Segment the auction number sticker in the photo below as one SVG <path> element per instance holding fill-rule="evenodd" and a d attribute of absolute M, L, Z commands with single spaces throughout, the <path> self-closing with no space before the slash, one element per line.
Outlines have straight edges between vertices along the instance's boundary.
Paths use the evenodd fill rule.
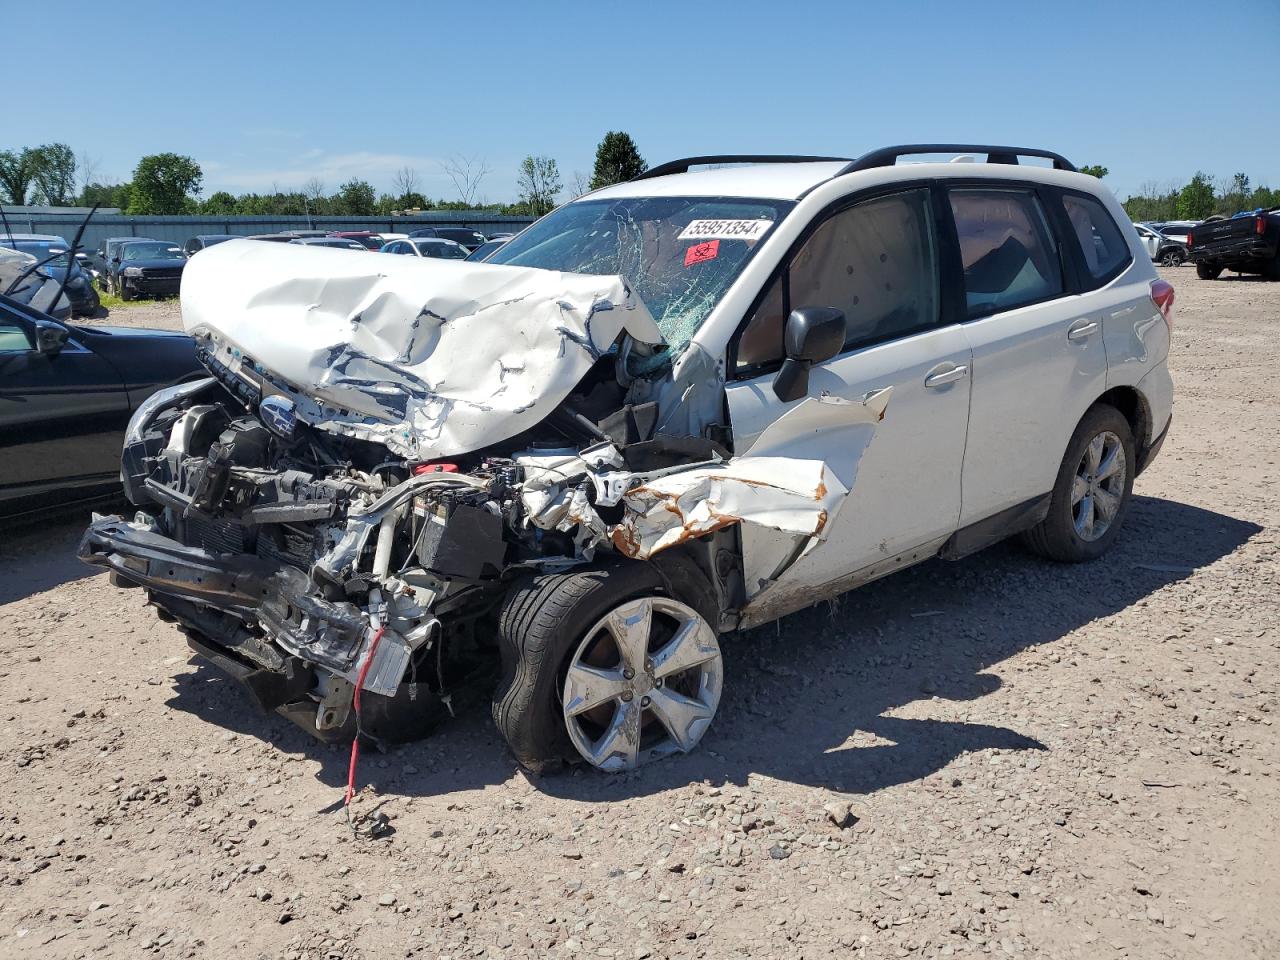
<path fill-rule="evenodd" d="M 696 240 L 700 241 L 720 239 L 757 240 L 765 234 L 773 224 L 773 221 L 756 219 L 740 220 L 701 219 L 692 221 L 678 236 L 677 240 Z"/>

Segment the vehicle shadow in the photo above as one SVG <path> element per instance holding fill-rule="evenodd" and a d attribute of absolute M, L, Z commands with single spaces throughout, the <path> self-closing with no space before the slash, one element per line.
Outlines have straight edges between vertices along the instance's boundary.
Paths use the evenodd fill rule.
<path fill-rule="evenodd" d="M 78 580 L 99 574 L 100 570 L 85 565 L 76 557 L 76 549 L 90 518 L 90 510 L 76 508 L 50 519 L 18 525 L 12 522 L 0 527 L 0 606 Z"/>
<path fill-rule="evenodd" d="M 1010 542 L 957 562 L 932 561 L 773 624 L 722 638 L 727 673 L 724 699 L 715 725 L 697 750 L 617 777 L 586 770 L 540 777 L 533 782 L 545 794 L 588 802 L 606 802 L 666 790 L 695 781 L 743 785 L 754 774 L 858 795 L 927 777 L 963 753 L 987 749 L 1044 750 L 1047 746 L 1009 726 L 893 716 L 894 712 L 918 700 L 971 701 L 999 690 L 1002 680 L 989 669 L 1021 651 L 1058 640 L 1094 620 L 1120 611 L 1233 552 L 1262 529 L 1258 524 L 1174 501 L 1135 496 L 1123 535 L 1105 559 L 1071 568 L 1038 560 Z M 483 709 L 473 708 L 430 738 L 369 761 L 362 779 L 374 779 L 381 793 L 420 796 L 481 787 L 510 779 L 515 767 Z M 237 686 L 201 663 L 193 673 L 179 676 L 170 706 L 196 714 L 214 724 L 266 739 L 291 752 L 303 751 L 320 762 L 319 779 L 336 787 L 346 782 L 346 749 L 323 745 L 283 719 L 257 713 Z M 1159 638 L 1135 634 L 1130 642 L 1139 650 Z"/>

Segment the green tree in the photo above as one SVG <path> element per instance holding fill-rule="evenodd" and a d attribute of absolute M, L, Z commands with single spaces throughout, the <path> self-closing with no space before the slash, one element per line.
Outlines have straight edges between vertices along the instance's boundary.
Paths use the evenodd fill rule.
<path fill-rule="evenodd" d="M 87 183 L 84 188 L 79 198 L 79 203 L 84 206 L 91 206 L 96 203 L 104 207 L 114 207 L 122 210 L 127 208 L 129 201 L 131 188 L 130 184 L 117 184 Z"/>
<path fill-rule="evenodd" d="M 356 178 L 352 178 L 341 186 L 335 198 L 339 206 L 341 215 L 356 216 L 370 216 L 375 214 L 377 209 L 377 196 L 372 186 L 365 181 Z"/>
<path fill-rule="evenodd" d="M 558 165 L 554 159 L 544 156 L 528 155 L 521 163 L 518 179 L 521 201 L 531 216 L 542 216 L 554 208 L 556 197 L 562 188 Z"/>
<path fill-rule="evenodd" d="M 76 178 L 76 161 L 74 153 L 68 145 L 59 142 L 40 146 L 31 151 L 33 162 L 33 175 L 40 198 L 48 205 L 59 206 L 70 205 L 74 199 Z"/>
<path fill-rule="evenodd" d="M 1213 213 L 1215 197 L 1214 188 L 1208 175 L 1198 171 L 1189 183 L 1182 188 L 1178 196 L 1177 207 L 1177 214 L 1180 219 L 1195 220 L 1202 220 Z"/>
<path fill-rule="evenodd" d="M 179 214 L 193 209 L 196 202 L 194 198 L 199 192 L 203 176 L 199 166 L 192 158 L 172 153 L 143 156 L 134 171 L 127 213 L 133 215 L 164 215 Z"/>
<path fill-rule="evenodd" d="M 1078 168 L 1081 173 L 1089 175 L 1099 179 L 1104 178 L 1109 173 L 1109 169 L 1101 165 L 1087 165 Z"/>
<path fill-rule="evenodd" d="M 7 150 L 0 152 L 0 186 L 3 190 L 5 202 L 17 206 L 27 205 L 29 198 L 29 193 L 35 178 L 35 158 L 30 148 L 25 148 L 19 152 Z"/>
<path fill-rule="evenodd" d="M 1242 210 L 1251 209 L 1250 203 L 1253 193 L 1248 175 L 1242 172 L 1237 172 L 1233 177 L 1223 192 L 1216 205 L 1216 212 L 1229 216 Z"/>
<path fill-rule="evenodd" d="M 208 197 L 201 205 L 201 211 L 208 214 L 221 215 L 232 215 L 237 213 L 238 207 L 237 199 L 227 191 L 217 191 Z"/>
<path fill-rule="evenodd" d="M 629 134 L 619 131 L 611 131 L 606 133 L 597 147 L 593 175 L 589 184 L 589 189 L 597 189 L 601 187 L 630 180 L 644 171 L 645 163 L 640 155 L 636 144 Z"/>

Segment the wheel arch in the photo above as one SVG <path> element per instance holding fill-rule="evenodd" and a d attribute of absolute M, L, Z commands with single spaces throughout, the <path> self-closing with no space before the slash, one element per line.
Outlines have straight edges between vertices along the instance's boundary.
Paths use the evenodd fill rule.
<path fill-rule="evenodd" d="M 1130 425 L 1136 450 L 1140 458 L 1152 440 L 1152 415 L 1149 402 L 1136 387 L 1125 385 L 1110 388 L 1097 398 L 1093 405 L 1104 404 L 1115 408 L 1123 415 Z"/>

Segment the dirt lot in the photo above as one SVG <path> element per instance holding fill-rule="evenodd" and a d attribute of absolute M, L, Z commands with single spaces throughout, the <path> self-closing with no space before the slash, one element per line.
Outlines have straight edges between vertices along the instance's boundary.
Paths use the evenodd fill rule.
<path fill-rule="evenodd" d="M 434 739 L 364 761 L 359 807 L 388 814 L 393 833 L 382 840 L 352 840 L 341 807 L 347 752 L 318 744 L 283 720 L 257 715 L 235 685 L 187 657 L 181 636 L 147 611 L 138 592 L 118 591 L 71 558 L 80 520 L 0 542 L 0 956 L 13 957 L 620 957 L 1024 956 L 1274 958 L 1280 938 L 1280 737 L 1275 723 L 1280 652 L 1280 387 L 1280 285 L 1244 280 L 1200 281 L 1186 268 L 1164 271 L 1179 288 L 1172 366 L 1178 389 L 1174 431 L 1161 456 L 1139 482 L 1124 537 L 1110 556 L 1086 567 L 1058 568 L 1004 545 L 954 565 L 936 561 L 769 627 L 725 640 L 728 684 L 719 719 L 697 753 L 620 778 L 583 773 L 531 781 L 512 767 L 483 709 L 461 717 Z M 129 316 L 174 325 L 174 304 L 130 307 Z M 842 830 L 831 821 L 850 805 L 857 822 Z"/>

